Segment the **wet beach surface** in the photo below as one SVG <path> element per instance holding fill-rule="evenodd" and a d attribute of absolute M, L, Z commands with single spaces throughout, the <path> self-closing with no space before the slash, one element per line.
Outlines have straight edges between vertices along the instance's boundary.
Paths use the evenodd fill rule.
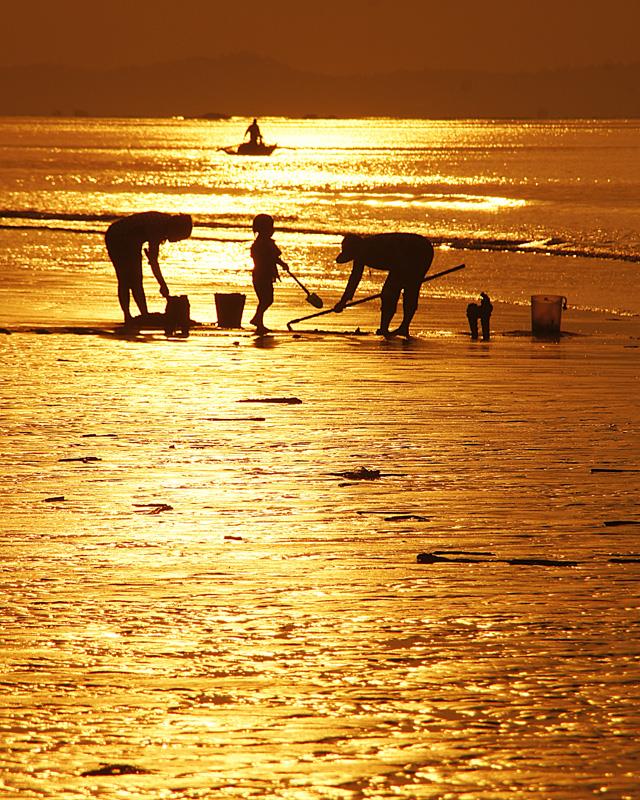
<path fill-rule="evenodd" d="M 412 342 L 305 332 L 254 339 L 248 332 L 195 332 L 186 340 L 151 333 L 130 341 L 104 336 L 20 333 L 2 336 L 2 679 L 4 691 L 0 714 L 0 792 L 6 798 L 202 798 L 535 798 L 636 797 L 638 785 L 638 616 L 640 463 L 637 320 L 609 321 L 602 315 L 584 315 L 567 327 L 578 334 L 553 344 L 506 332 L 526 329 L 526 320 L 499 308 L 500 330 L 491 342 L 470 342 L 460 326 L 442 325 L 436 303 Z M 419 553 L 437 554 L 432 563 L 418 563 Z"/>

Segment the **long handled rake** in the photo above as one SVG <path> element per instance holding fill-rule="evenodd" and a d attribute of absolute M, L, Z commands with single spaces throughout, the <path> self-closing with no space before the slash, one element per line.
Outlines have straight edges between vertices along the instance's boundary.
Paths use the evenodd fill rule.
<path fill-rule="evenodd" d="M 331 308 L 293 320 L 290 320 L 287 324 L 288 330 L 292 331 L 292 325 L 317 317 L 334 312 L 334 308 Z M 429 275 L 423 279 L 422 283 L 424 283 L 465 268 L 466 264 L 461 264 L 451 268 Z M 381 292 L 349 303 L 343 307 L 348 308 L 362 304 L 381 297 Z"/>

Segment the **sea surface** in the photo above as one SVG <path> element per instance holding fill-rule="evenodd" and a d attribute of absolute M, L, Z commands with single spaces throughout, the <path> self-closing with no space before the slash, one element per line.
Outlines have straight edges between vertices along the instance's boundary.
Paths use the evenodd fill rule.
<path fill-rule="evenodd" d="M 0 119 L 0 796 L 4 800 L 148 800 L 223 798 L 262 800 L 636 800 L 640 795 L 640 504 L 640 226 L 640 139 L 638 122 L 430 122 L 387 120 L 260 120 L 265 138 L 280 145 L 269 159 L 232 157 L 219 148 L 239 143 L 248 121 L 55 119 Z M 241 291 L 251 307 L 250 219 L 260 211 L 276 216 L 276 238 L 295 273 L 330 305 L 341 294 L 348 270 L 334 262 L 344 231 L 410 230 L 430 235 L 438 245 L 432 272 L 465 262 L 465 269 L 426 284 L 410 341 L 375 337 L 378 310 L 373 302 L 286 328 L 289 321 L 314 312 L 293 280 L 284 275 L 267 318 L 272 336 L 215 328 L 214 292 Z M 188 294 L 199 326 L 187 336 L 124 335 L 103 231 L 118 215 L 150 209 L 192 212 L 196 227 L 190 240 L 162 246 L 161 263 L 172 292 Z M 531 294 L 567 296 L 559 341 L 535 340 L 530 333 Z M 470 341 L 464 309 L 484 289 L 495 303 L 490 341 Z M 380 274 L 366 274 L 358 297 L 379 290 Z M 151 276 L 144 277 L 152 310 L 163 310 Z"/>

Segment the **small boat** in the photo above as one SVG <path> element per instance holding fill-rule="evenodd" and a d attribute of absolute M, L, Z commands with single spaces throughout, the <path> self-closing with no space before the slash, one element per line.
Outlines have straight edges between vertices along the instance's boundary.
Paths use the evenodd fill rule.
<path fill-rule="evenodd" d="M 230 155 L 268 156 L 275 150 L 277 146 L 276 144 L 270 145 L 259 143 L 244 142 L 236 146 L 223 147 L 222 150 Z"/>

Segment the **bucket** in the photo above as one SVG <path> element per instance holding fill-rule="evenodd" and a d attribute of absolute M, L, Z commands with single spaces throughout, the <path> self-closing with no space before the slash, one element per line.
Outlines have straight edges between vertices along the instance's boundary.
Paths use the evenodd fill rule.
<path fill-rule="evenodd" d="M 246 296 L 241 293 L 216 293 L 214 295 L 217 317 L 217 323 L 219 328 L 241 328 L 242 317 Z"/>
<path fill-rule="evenodd" d="M 560 338 L 561 322 L 562 310 L 567 308 L 567 300 L 565 296 L 551 295 L 535 295 L 531 297 L 531 313 L 532 335 L 537 338 L 551 338 L 556 339 Z"/>
<path fill-rule="evenodd" d="M 189 329 L 191 323 L 190 316 L 190 303 L 187 295 L 181 295 L 177 296 L 169 296 L 166 300 L 166 306 L 164 315 L 165 323 L 165 334 L 169 336 L 174 334 L 176 330 L 180 330 L 183 335 L 188 335 Z"/>

